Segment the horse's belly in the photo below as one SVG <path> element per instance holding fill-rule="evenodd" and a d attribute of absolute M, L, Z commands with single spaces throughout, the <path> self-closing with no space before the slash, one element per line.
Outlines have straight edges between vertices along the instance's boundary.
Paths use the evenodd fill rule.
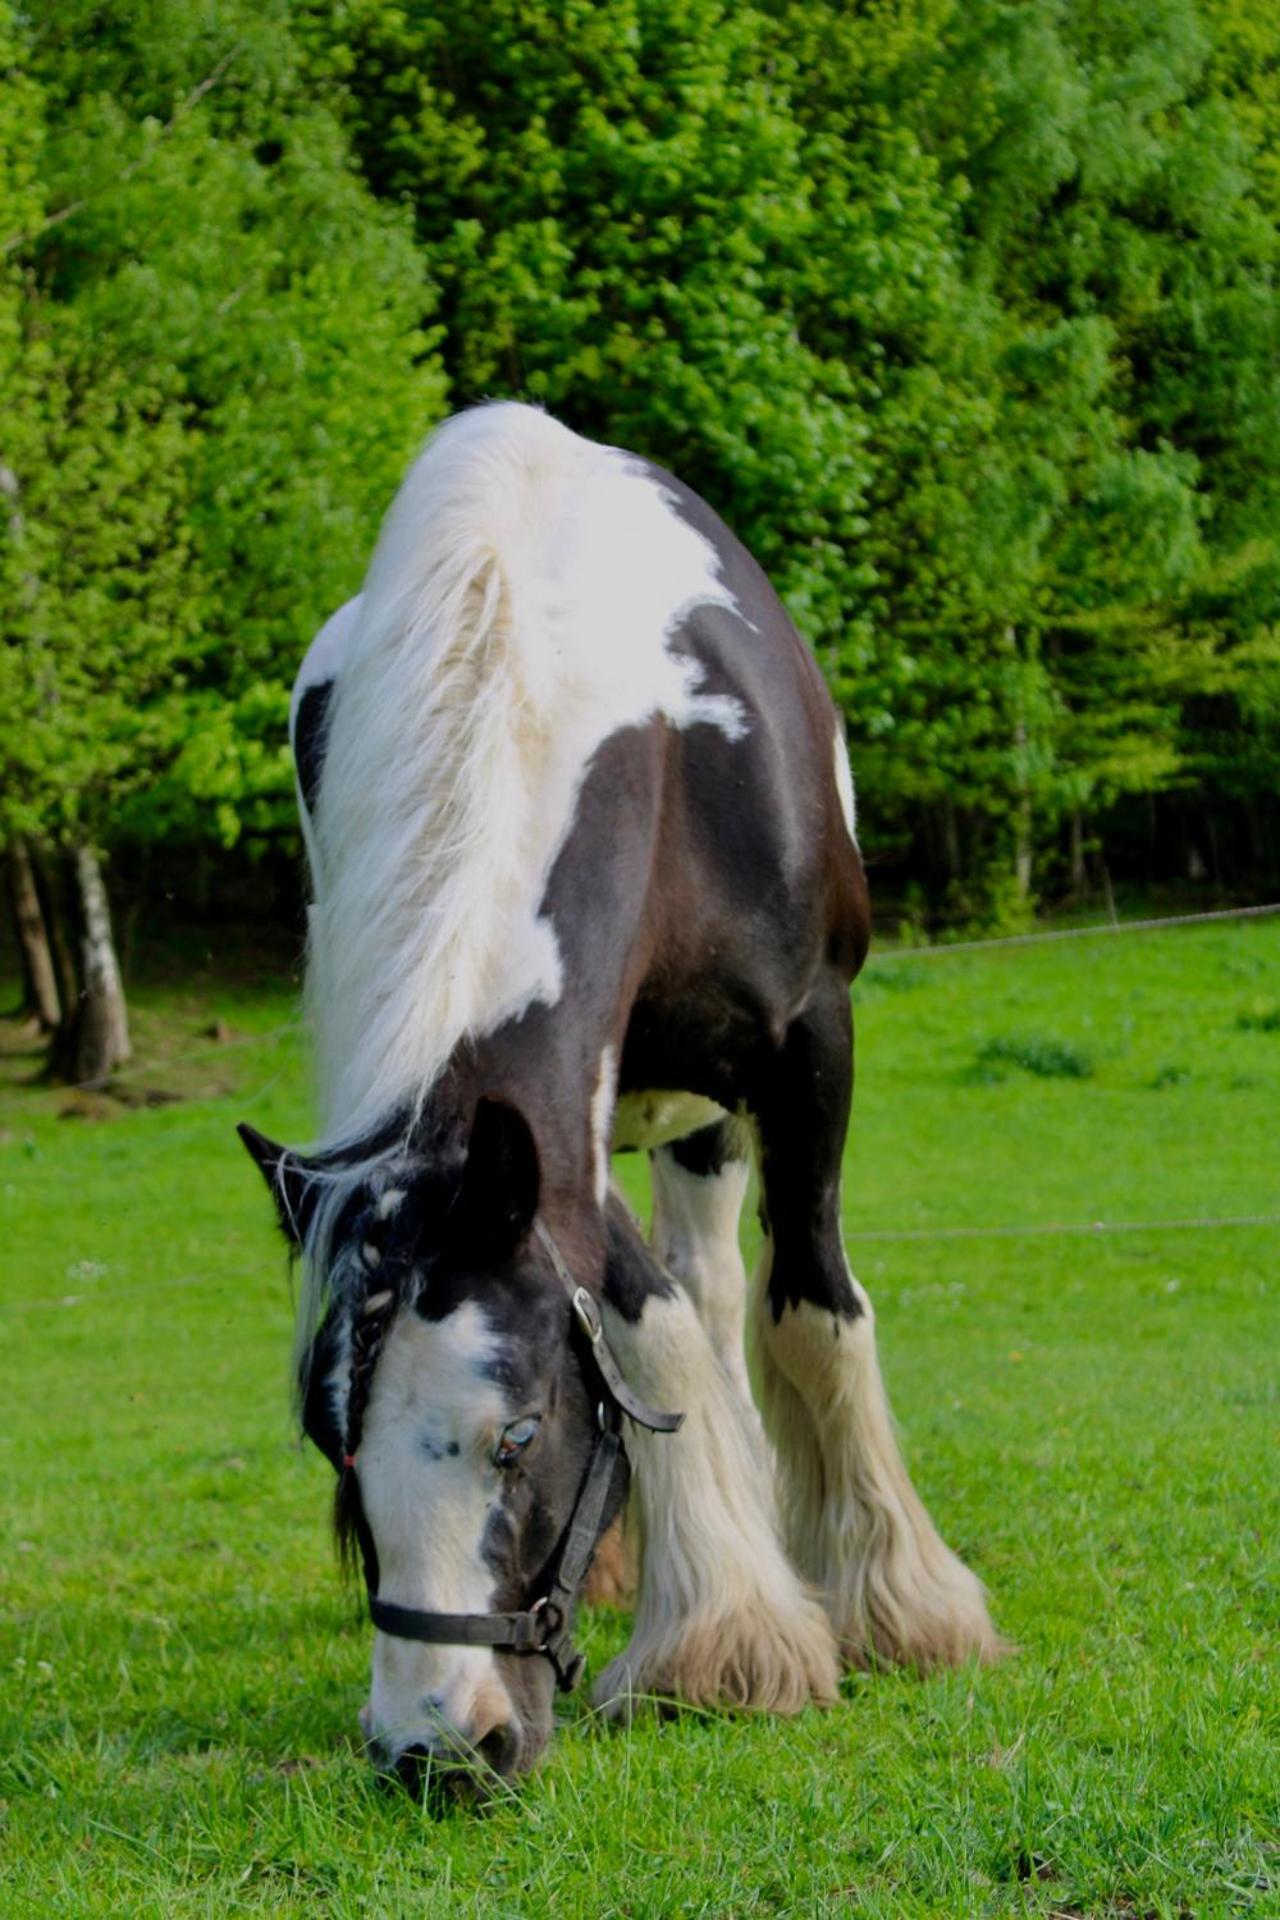
<path fill-rule="evenodd" d="M 725 1110 L 715 1102 L 701 1095 L 670 1091 L 628 1092 L 618 1099 L 613 1128 L 613 1151 L 650 1148 L 685 1136 L 725 1117 Z"/>

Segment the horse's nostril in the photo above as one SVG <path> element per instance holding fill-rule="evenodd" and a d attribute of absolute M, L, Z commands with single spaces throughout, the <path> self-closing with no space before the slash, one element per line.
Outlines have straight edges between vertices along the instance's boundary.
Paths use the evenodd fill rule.
<path fill-rule="evenodd" d="M 426 1745 L 416 1745 L 408 1748 L 398 1755 L 394 1763 L 393 1773 L 409 1791 L 416 1795 L 421 1792 L 428 1769 L 435 1757 Z"/>
<path fill-rule="evenodd" d="M 496 1773 L 505 1776 L 514 1771 L 519 1755 L 520 1744 L 518 1730 L 512 1722 L 506 1722 L 493 1727 L 477 1744 L 476 1750 L 481 1759 Z"/>

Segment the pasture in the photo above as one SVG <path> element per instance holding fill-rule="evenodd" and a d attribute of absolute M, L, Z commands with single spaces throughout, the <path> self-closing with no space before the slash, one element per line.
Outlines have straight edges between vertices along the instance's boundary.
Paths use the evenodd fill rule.
<path fill-rule="evenodd" d="M 785 1722 L 690 1714 L 611 1731 L 576 1697 L 538 1775 L 483 1819 L 459 1810 L 438 1821 L 371 1780 L 354 1738 L 369 1649 L 354 1595 L 338 1585 L 326 1530 L 330 1469 L 296 1443 L 287 1407 L 290 1289 L 260 1181 L 233 1137 L 238 1117 L 291 1140 L 309 1133 L 305 1055 L 291 979 L 250 966 L 232 984 L 196 955 L 135 988 L 136 1088 L 183 1098 L 134 1107 L 27 1085 L 34 1056 L 11 1024 L 0 1063 L 0 1472 L 0 1911 L 5 1915 L 393 1915 L 655 1920 L 660 1916 L 1208 1916 L 1280 1913 L 1280 1753 L 1275 1634 L 1278 1226 L 1135 1230 L 1137 1224 L 1279 1212 L 1280 920 L 978 954 L 877 957 L 858 987 L 858 1095 L 846 1164 L 845 1221 L 853 1266 L 877 1303 L 883 1362 L 914 1478 L 947 1537 L 989 1584 L 996 1620 L 1021 1650 L 992 1672 L 851 1675 L 840 1707 Z M 581 1635 L 593 1669 L 623 1643 L 621 1618 L 596 1612 Z M 1136 1226 L 1107 1234 L 1047 1231 L 1097 1219 Z M 638 1199 L 643 1169 L 618 1163 Z"/>

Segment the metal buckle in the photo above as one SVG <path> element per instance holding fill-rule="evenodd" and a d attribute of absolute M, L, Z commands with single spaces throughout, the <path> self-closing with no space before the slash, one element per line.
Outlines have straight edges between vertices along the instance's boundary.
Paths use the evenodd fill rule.
<path fill-rule="evenodd" d="M 559 1690 L 566 1693 L 574 1691 L 580 1682 L 586 1663 L 584 1654 L 574 1649 L 565 1663 L 555 1662 Z"/>
<path fill-rule="evenodd" d="M 603 1334 L 603 1328 L 595 1301 L 585 1288 L 578 1286 L 574 1291 L 572 1298 L 572 1306 L 580 1325 L 593 1344 L 598 1344 Z"/>

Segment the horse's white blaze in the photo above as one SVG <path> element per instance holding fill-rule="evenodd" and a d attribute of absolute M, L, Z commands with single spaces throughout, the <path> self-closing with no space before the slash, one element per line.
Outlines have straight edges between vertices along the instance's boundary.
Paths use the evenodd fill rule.
<path fill-rule="evenodd" d="M 835 1698 L 838 1662 L 829 1623 L 788 1562 L 778 1536 L 766 1453 L 760 1433 L 719 1364 L 691 1300 L 679 1286 L 668 1297 L 651 1297 L 636 1324 L 605 1308 L 607 1334 L 630 1386 L 653 1404 L 685 1410 L 686 1425 L 673 1436 L 632 1428 L 627 1437 L 642 1544 L 642 1568 L 631 1643 L 598 1680 L 595 1698 L 624 1712 L 634 1696 L 663 1691 L 693 1703 L 746 1705 L 784 1712 L 796 1712 L 812 1698 Z"/>
<path fill-rule="evenodd" d="M 739 1221 L 749 1178 L 746 1159 L 730 1159 L 719 1172 L 699 1176 L 683 1168 L 670 1152 L 658 1151 L 652 1161 L 653 1220 L 652 1245 L 663 1264 L 682 1281 L 694 1303 L 714 1349 L 753 1421 L 757 1417 L 746 1371 L 744 1344 L 746 1278 L 739 1240 Z"/>
<path fill-rule="evenodd" d="M 602 1050 L 596 1086 L 592 1096 L 590 1118 L 595 1198 L 598 1206 L 603 1207 L 607 1198 L 610 1172 L 611 1132 L 617 1085 L 617 1051 L 611 1044 Z"/>
<path fill-rule="evenodd" d="M 844 820 L 851 840 L 857 845 L 856 824 L 856 803 L 854 786 L 842 722 L 837 720 L 834 739 L 834 775 Z"/>
<path fill-rule="evenodd" d="M 711 545 L 679 517 L 667 493 L 627 454 L 583 440 L 535 409 L 504 403 L 457 416 L 435 435 L 405 481 L 383 527 L 335 688 L 314 834 L 318 869 L 308 978 L 328 1139 L 353 1138 L 429 1087 L 462 1037 L 487 1032 L 535 1002 L 555 1004 L 563 987 L 555 930 L 540 911 L 549 874 L 573 822 L 579 790 L 596 750 L 615 732 L 662 714 L 677 728 L 710 723 L 737 739 L 748 724 L 738 701 L 702 691 L 700 663 L 668 644 L 688 611 L 701 603 L 734 606 Z"/>
<path fill-rule="evenodd" d="M 378 1553 L 380 1599 L 426 1611 L 489 1612 L 495 1580 L 482 1555 L 486 1528 L 499 1496 L 499 1476 L 491 1457 L 502 1428 L 514 1416 L 505 1396 L 486 1371 L 499 1349 L 497 1339 L 478 1304 L 470 1300 L 440 1322 L 427 1322 L 411 1309 L 402 1310 L 388 1333 L 374 1376 L 358 1457 L 359 1488 Z M 374 1644 L 369 1730 L 398 1752 L 411 1745 L 446 1746 L 449 1731 L 474 1740 L 513 1711 L 490 1649 L 420 1644 L 377 1633 Z"/>

